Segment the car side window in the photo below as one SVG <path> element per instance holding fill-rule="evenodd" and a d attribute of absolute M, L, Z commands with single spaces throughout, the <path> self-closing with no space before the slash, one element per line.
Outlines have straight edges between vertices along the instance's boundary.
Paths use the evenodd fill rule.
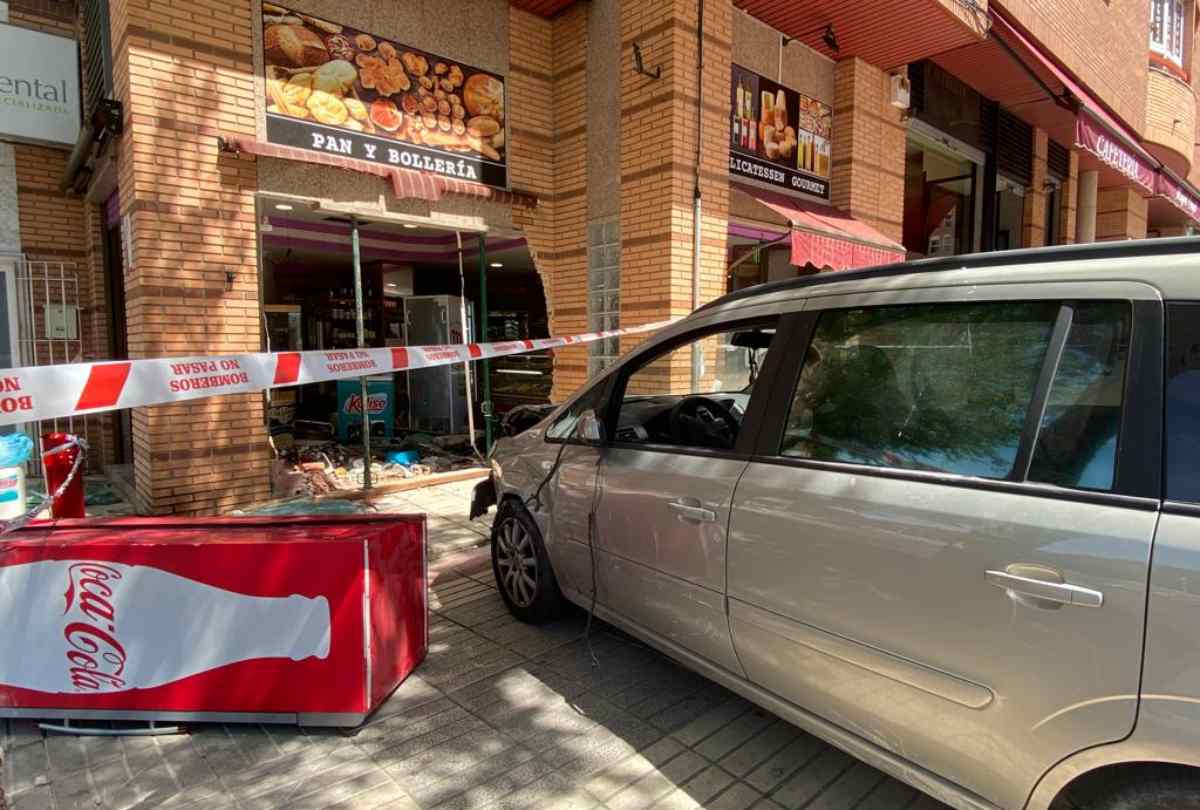
<path fill-rule="evenodd" d="M 545 437 L 547 441 L 560 441 L 571 438 L 578 424 L 579 418 L 588 410 L 600 410 L 604 400 L 604 394 L 607 388 L 607 380 L 593 386 L 593 388 L 582 395 L 557 417 L 546 431 Z"/>
<path fill-rule="evenodd" d="M 794 394 L 780 450 L 784 456 L 1003 479 L 1012 472 L 1026 418 L 1060 304 L 1056 302 L 999 302 L 896 306 L 825 311 L 820 316 Z"/>
<path fill-rule="evenodd" d="M 1130 338 L 1131 306 L 1126 302 L 1099 301 L 1074 304 L 1071 328 L 1055 374 L 1041 422 L 1028 479 L 1060 486 L 1107 491 L 1114 486 L 1118 441 Z"/>
<path fill-rule="evenodd" d="M 1171 500 L 1200 503 L 1200 303 L 1179 303 L 1168 306 L 1168 348 L 1166 390 L 1166 497 Z"/>
<path fill-rule="evenodd" d="M 762 363 L 775 333 L 774 321 L 768 324 L 747 326 L 707 333 L 655 355 L 637 367 L 627 378 L 620 403 L 614 440 L 619 443 L 657 444 L 728 451 L 735 446 Z M 693 357 L 698 363 L 698 379 L 693 382 Z"/>

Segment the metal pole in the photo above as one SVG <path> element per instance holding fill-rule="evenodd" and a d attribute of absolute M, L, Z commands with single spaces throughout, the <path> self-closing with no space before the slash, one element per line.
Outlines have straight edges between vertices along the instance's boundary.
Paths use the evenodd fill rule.
<path fill-rule="evenodd" d="M 488 298 L 486 249 L 485 235 L 481 234 L 479 240 L 478 259 L 480 280 L 479 311 L 479 333 L 477 338 L 478 342 L 487 342 Z M 482 385 L 482 409 L 485 430 L 484 453 L 489 453 L 492 442 L 492 411 L 490 379 L 490 360 L 484 359 L 481 363 Z"/>
<path fill-rule="evenodd" d="M 463 342 L 464 346 L 470 343 L 470 325 L 467 312 L 463 250 L 461 235 L 461 231 L 456 231 L 456 237 L 458 264 L 460 277 L 460 313 Z M 472 372 L 470 360 L 463 363 L 464 382 L 466 399 L 466 412 L 468 424 L 469 442 L 476 457 L 480 456 L 476 443 L 474 415 L 474 400 L 472 390 Z"/>
<path fill-rule="evenodd" d="M 364 300 L 360 254 L 359 228 L 357 218 L 351 217 L 351 228 L 354 285 L 356 312 L 356 322 L 357 342 L 360 349 L 366 348 L 364 317 Z M 364 375 L 360 380 L 360 393 L 362 416 L 362 437 L 364 457 L 363 490 L 371 490 L 371 475 L 370 416 L 368 404 L 368 379 Z"/>

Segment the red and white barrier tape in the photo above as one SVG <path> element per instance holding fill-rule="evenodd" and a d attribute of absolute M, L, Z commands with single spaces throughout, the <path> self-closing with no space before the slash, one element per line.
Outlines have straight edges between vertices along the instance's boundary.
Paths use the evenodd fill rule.
<path fill-rule="evenodd" d="M 490 343 L 271 353 L 253 353 L 208 357 L 169 358 L 27 367 L 0 370 L 0 425 L 105 412 L 116 409 L 164 404 L 225 394 L 250 393 L 280 387 L 446 365 L 590 343 L 602 339 L 657 330 L 669 324 L 670 320 L 628 328 L 566 337 Z"/>

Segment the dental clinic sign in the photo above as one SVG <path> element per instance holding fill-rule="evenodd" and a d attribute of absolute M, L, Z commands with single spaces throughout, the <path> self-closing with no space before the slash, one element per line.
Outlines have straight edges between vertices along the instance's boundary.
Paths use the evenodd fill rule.
<path fill-rule="evenodd" d="M 1103 128 L 1085 114 L 1081 113 L 1076 118 L 1076 145 L 1090 152 L 1107 165 L 1131 181 L 1139 185 L 1148 193 L 1152 194 L 1156 192 L 1156 169 L 1147 161 L 1113 136 L 1110 132 Z"/>
<path fill-rule="evenodd" d="M 74 144 L 80 128 L 80 86 L 77 44 L 74 40 L 0 23 L 0 136 L 45 143 Z"/>

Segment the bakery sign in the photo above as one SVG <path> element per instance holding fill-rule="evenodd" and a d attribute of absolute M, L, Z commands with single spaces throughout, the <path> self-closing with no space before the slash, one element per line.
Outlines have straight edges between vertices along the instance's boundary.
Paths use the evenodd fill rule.
<path fill-rule="evenodd" d="M 75 144 L 80 128 L 80 86 L 77 44 L 74 40 L 0 23 L 0 137 L 61 144 Z"/>
<path fill-rule="evenodd" d="M 788 88 L 736 64 L 732 67 L 729 170 L 731 174 L 756 180 L 784 189 L 828 199 L 830 194 L 832 108 L 820 101 Z"/>
<path fill-rule="evenodd" d="M 500 76 L 338 23 L 264 2 L 262 18 L 265 79 L 266 133 L 268 142 L 503 187 L 508 184 L 505 131 L 505 83 Z"/>

